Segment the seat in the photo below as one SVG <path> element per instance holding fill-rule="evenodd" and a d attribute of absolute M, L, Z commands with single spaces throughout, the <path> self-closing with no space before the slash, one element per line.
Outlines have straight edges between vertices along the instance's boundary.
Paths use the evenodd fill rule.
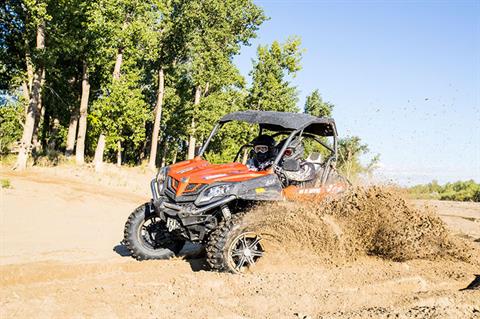
<path fill-rule="evenodd" d="M 322 156 L 320 153 L 316 152 L 312 152 L 307 158 L 305 161 L 313 164 L 315 168 L 315 172 L 316 170 L 318 172 L 322 167 L 323 161 Z"/>

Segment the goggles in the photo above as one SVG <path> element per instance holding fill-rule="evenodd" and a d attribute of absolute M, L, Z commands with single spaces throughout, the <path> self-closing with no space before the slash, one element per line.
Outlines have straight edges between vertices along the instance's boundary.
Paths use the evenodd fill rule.
<path fill-rule="evenodd" d="M 254 152 L 257 153 L 267 153 L 269 149 L 269 147 L 265 145 L 258 145 L 254 146 Z"/>
<path fill-rule="evenodd" d="M 286 157 L 288 157 L 292 156 L 293 152 L 293 149 L 289 148 L 287 148 L 284 153 L 285 158 Z"/>

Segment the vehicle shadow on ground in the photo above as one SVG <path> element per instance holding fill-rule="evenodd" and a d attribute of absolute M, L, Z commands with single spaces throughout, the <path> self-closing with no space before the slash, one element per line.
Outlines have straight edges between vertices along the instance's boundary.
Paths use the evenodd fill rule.
<path fill-rule="evenodd" d="M 192 271 L 196 272 L 201 271 L 209 271 L 210 269 L 206 261 L 206 254 L 204 246 L 200 244 L 196 244 L 187 242 L 180 253 L 179 252 L 179 257 L 183 258 L 187 262 L 188 262 L 190 266 Z"/>
<path fill-rule="evenodd" d="M 205 256 L 205 251 L 202 245 L 190 243 L 186 243 L 185 246 L 179 254 L 178 257 L 182 258 L 189 264 L 193 272 L 204 271 L 208 271 L 209 269 Z M 121 242 L 113 247 L 113 251 L 122 257 L 131 257 L 131 254 L 127 247 Z"/>
<path fill-rule="evenodd" d="M 131 255 L 130 251 L 128 249 L 123 243 L 119 243 L 119 244 L 113 247 L 113 251 L 114 251 L 119 255 L 123 257 L 130 257 Z"/>

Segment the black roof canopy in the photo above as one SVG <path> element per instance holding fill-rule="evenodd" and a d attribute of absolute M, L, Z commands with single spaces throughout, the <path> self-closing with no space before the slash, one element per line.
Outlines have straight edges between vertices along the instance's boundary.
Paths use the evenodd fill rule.
<path fill-rule="evenodd" d="M 224 116 L 220 119 L 219 123 L 226 123 L 230 121 L 240 121 L 259 124 L 261 128 L 264 128 L 272 131 L 299 130 L 321 136 L 336 136 L 337 134 L 334 120 L 330 118 L 323 118 L 317 117 L 307 114 L 286 112 L 264 111 L 256 111 L 248 110 L 246 111 L 240 111 L 231 113 Z"/>

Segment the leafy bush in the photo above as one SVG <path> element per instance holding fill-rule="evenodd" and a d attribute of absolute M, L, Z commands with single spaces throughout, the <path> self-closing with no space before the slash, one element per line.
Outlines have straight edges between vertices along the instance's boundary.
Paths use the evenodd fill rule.
<path fill-rule="evenodd" d="M 437 181 L 433 181 L 430 183 L 423 185 L 417 185 L 410 188 L 409 189 L 410 194 L 416 198 L 445 200 L 464 201 L 469 201 L 480 202 L 480 184 L 476 184 L 474 180 L 470 180 L 466 181 L 459 181 L 452 183 L 448 183 L 444 185 L 439 185 Z"/>
<path fill-rule="evenodd" d="M 22 125 L 24 116 L 24 109 L 21 103 L 8 103 L 4 105 L 0 105 L 0 154 L 6 154 L 10 152 L 16 142 L 21 139 L 23 127 Z"/>
<path fill-rule="evenodd" d="M 11 188 L 11 184 L 9 180 L 7 179 L 2 179 L 0 180 L 1 188 L 7 188 L 5 189 Z"/>

